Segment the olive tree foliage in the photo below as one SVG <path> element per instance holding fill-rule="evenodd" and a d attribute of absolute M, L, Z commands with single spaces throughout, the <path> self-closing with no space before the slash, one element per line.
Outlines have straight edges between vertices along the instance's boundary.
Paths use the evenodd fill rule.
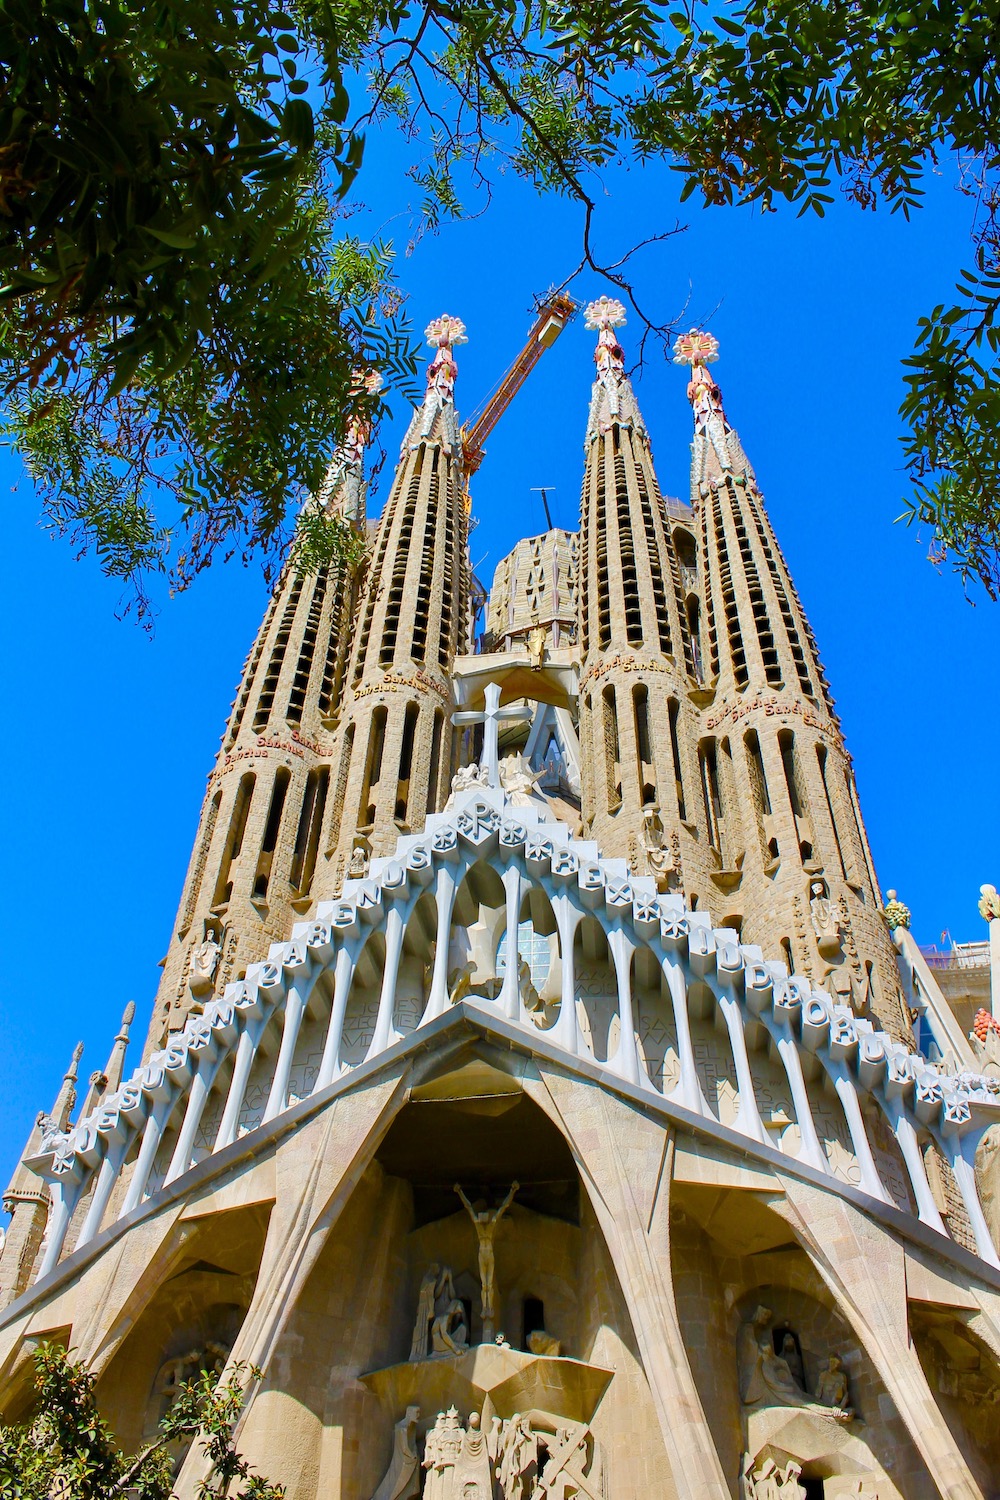
<path fill-rule="evenodd" d="M 246 1401 L 245 1380 L 259 1380 L 260 1372 L 245 1366 L 234 1366 L 223 1383 L 208 1371 L 179 1387 L 155 1438 L 133 1457 L 122 1454 L 96 1404 L 94 1374 L 56 1345 L 44 1344 L 35 1352 L 37 1413 L 28 1424 L 0 1424 L 0 1493 L 8 1500 L 170 1500 L 175 1454 L 193 1440 L 200 1442 L 204 1460 L 204 1474 L 198 1485 L 202 1500 L 283 1500 L 284 1489 L 255 1473 L 233 1444 L 233 1429 Z"/>
<path fill-rule="evenodd" d="M 922 321 L 905 368 L 909 518 L 932 526 L 939 554 L 995 596 L 1000 586 L 1000 269 L 997 70 L 1000 0 L 965 7 L 949 0 L 690 0 L 674 6 L 636 0 L 295 0 L 279 11 L 265 0 L 234 6 L 227 0 L 0 0 L 0 312 L 0 371 L 16 441 L 57 525 L 97 550 L 106 569 L 134 581 L 148 569 L 169 568 L 181 584 L 220 550 L 280 547 L 290 506 L 315 487 L 351 416 L 374 422 L 383 407 L 359 375 L 376 366 L 387 377 L 386 392 L 411 386 L 416 362 L 389 247 L 352 239 L 347 206 L 365 196 L 364 135 L 398 127 L 410 141 L 424 227 L 488 204 L 492 183 L 506 170 L 580 205 L 580 270 L 600 271 L 635 306 L 646 338 L 668 342 L 673 328 L 642 290 L 631 248 L 616 262 L 599 254 L 603 170 L 626 161 L 662 159 L 677 173 L 682 198 L 709 205 L 788 203 L 822 216 L 837 190 L 861 210 L 917 211 L 929 170 L 953 172 L 969 199 L 971 254 L 956 291 Z M 343 550 L 344 534 L 312 530 L 312 552 Z"/>

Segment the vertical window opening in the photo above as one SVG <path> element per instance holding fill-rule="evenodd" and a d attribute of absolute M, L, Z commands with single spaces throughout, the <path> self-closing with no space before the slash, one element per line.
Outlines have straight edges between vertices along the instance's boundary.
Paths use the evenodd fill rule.
<path fill-rule="evenodd" d="M 622 799 L 619 736 L 614 686 L 609 685 L 602 694 L 607 798 L 608 812 L 614 814 L 621 808 Z"/>
<path fill-rule="evenodd" d="M 846 879 L 846 870 L 839 832 L 828 781 L 827 770 L 828 751 L 824 745 L 817 745 L 816 750 L 818 763 L 825 801 L 833 836 L 837 860 L 842 876 Z"/>
<path fill-rule="evenodd" d="M 671 698 L 668 703 L 668 713 L 672 760 L 678 815 L 681 821 L 686 821 L 687 816 L 686 809 L 678 728 L 679 718 L 679 701 Z"/>
<path fill-rule="evenodd" d="M 648 688 L 641 683 L 633 689 L 633 706 L 637 752 L 639 786 L 643 806 L 656 803 L 655 769 L 650 736 L 648 697 Z"/>
<path fill-rule="evenodd" d="M 444 718 L 443 709 L 435 710 L 432 734 L 430 762 L 430 773 L 428 779 L 426 810 L 427 816 L 436 810 L 437 790 L 440 780 L 440 766 Z"/>
<path fill-rule="evenodd" d="M 291 774 L 287 768 L 281 767 L 276 772 L 252 890 L 254 897 L 261 899 L 266 896 L 284 807 Z"/>
<path fill-rule="evenodd" d="M 397 822 L 405 823 L 407 818 L 414 743 L 419 713 L 418 704 L 410 702 L 407 706 L 405 713 L 397 783 L 397 795 L 394 815 Z"/>
<path fill-rule="evenodd" d="M 307 780 L 295 843 L 290 879 L 290 883 L 298 896 L 309 895 L 316 864 L 320 836 L 328 790 L 329 768 L 325 766 L 310 770 Z"/>
<path fill-rule="evenodd" d="M 756 731 L 750 730 L 744 739 L 751 790 L 762 857 L 766 863 L 778 856 L 777 840 L 767 838 L 764 819 L 773 813 L 759 739 Z"/>
<path fill-rule="evenodd" d="M 522 1312 L 523 1316 L 523 1347 L 526 1352 L 529 1348 L 529 1340 L 532 1333 L 545 1330 L 544 1306 L 542 1300 L 536 1297 L 526 1296 L 523 1300 Z"/>
<path fill-rule="evenodd" d="M 362 827 L 369 828 L 374 824 L 376 813 L 376 801 L 381 774 L 387 716 L 387 708 L 381 704 L 373 712 L 370 728 L 365 773 L 360 806 L 361 810 Z"/>
<path fill-rule="evenodd" d="M 352 721 L 346 730 L 338 774 L 328 846 L 328 852 L 333 852 L 339 840 L 350 772 L 352 753 L 356 730 L 356 726 Z"/>
<path fill-rule="evenodd" d="M 724 836 L 724 807 L 719 773 L 716 743 L 714 739 L 703 742 L 699 749 L 699 756 L 705 816 L 710 843 L 725 863 Z"/>
<path fill-rule="evenodd" d="M 205 824 L 195 866 L 191 877 L 178 936 L 183 936 L 189 929 L 195 913 L 217 820 L 222 794 L 220 788 L 212 799 L 205 820 Z"/>
<path fill-rule="evenodd" d="M 226 843 L 213 898 L 213 907 L 229 902 L 232 894 L 232 884 L 229 878 L 233 862 L 240 854 L 255 782 L 255 774 L 247 773 L 241 778 L 234 803 Z"/>

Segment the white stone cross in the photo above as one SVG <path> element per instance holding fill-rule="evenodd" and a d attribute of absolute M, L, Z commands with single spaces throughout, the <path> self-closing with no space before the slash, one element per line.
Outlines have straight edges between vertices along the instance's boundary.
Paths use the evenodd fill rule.
<path fill-rule="evenodd" d="M 485 689 L 485 712 L 461 711 L 452 715 L 452 721 L 456 726 L 483 723 L 484 727 L 483 757 L 481 763 L 487 774 L 488 786 L 499 788 L 499 727 L 501 722 L 518 721 L 528 721 L 533 717 L 530 709 L 511 706 L 500 708 L 501 689 L 499 683 L 489 682 Z"/>

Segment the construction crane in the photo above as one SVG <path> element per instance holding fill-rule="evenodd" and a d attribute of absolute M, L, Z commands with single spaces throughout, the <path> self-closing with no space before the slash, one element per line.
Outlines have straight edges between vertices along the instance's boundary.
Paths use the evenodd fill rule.
<path fill-rule="evenodd" d="M 503 377 L 472 426 L 463 428 L 463 442 L 466 475 L 470 476 L 476 472 L 484 457 L 485 443 L 505 411 L 547 348 L 551 347 L 565 326 L 575 315 L 579 304 L 565 292 L 549 292 L 539 298 L 535 305 L 536 320 L 529 333 L 526 343 Z"/>

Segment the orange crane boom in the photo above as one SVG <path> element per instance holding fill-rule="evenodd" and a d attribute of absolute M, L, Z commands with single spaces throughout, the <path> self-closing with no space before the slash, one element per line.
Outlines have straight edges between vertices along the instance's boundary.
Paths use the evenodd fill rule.
<path fill-rule="evenodd" d="M 476 472 L 483 459 L 486 441 L 507 408 L 547 348 L 551 346 L 577 310 L 578 303 L 564 291 L 545 295 L 536 305 L 537 316 L 524 346 L 503 377 L 499 385 L 472 426 L 462 430 L 466 473 L 469 477 Z"/>

